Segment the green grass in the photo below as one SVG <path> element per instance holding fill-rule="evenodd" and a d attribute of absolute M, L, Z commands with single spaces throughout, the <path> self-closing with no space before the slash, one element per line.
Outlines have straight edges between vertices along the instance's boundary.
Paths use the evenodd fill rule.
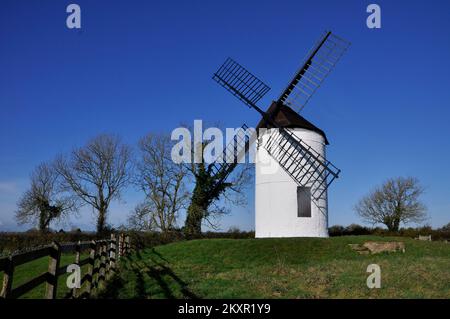
<path fill-rule="evenodd" d="M 386 238 L 370 236 L 348 236 L 326 239 L 299 238 L 285 239 L 209 239 L 180 242 L 144 250 L 121 261 L 119 274 L 112 279 L 98 297 L 103 298 L 450 298 L 450 245 L 442 242 L 423 242 L 402 238 Z M 377 255 L 359 255 L 347 246 L 351 243 L 362 243 L 369 240 L 386 241 L 390 240 L 403 241 L 406 245 L 406 253 L 388 253 Z M 366 267 L 373 262 L 381 266 L 381 289 L 368 289 L 366 285 L 367 276 Z"/>
<path fill-rule="evenodd" d="M 13 289 L 23 284 L 33 278 L 47 271 L 48 267 L 49 257 L 43 257 L 27 263 L 26 263 L 15 268 L 13 278 Z M 43 283 L 19 298 L 24 299 L 40 299 L 44 298 L 46 285 L 47 284 Z M 66 284 L 68 274 L 65 274 L 58 277 L 57 298 L 64 298 L 69 291 Z M 60 262 L 60 267 L 74 263 L 75 258 L 75 254 L 62 254 Z M 88 265 L 84 265 L 81 269 L 82 275 L 86 274 Z M 84 259 L 89 256 L 85 254 L 81 254 L 80 258 Z M 3 279 L 3 273 L 0 272 L 0 283 Z M 85 285 L 81 288 L 84 289 Z"/>

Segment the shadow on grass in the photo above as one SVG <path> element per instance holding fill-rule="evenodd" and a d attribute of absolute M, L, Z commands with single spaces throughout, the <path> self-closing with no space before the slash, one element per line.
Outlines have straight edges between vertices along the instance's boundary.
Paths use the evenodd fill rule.
<path fill-rule="evenodd" d="M 104 288 L 97 294 L 96 299 L 118 299 L 119 297 L 119 292 L 124 286 L 125 281 L 121 277 L 119 274 L 114 274 L 112 278 L 107 281 Z"/>
<path fill-rule="evenodd" d="M 140 299 L 153 298 L 147 291 L 146 286 L 145 276 L 148 276 L 161 290 L 165 298 L 170 299 L 175 299 L 175 292 L 179 291 L 184 299 L 199 299 L 199 297 L 189 289 L 188 284 L 179 277 L 169 266 L 164 264 L 169 262 L 159 253 L 152 249 L 152 254 L 144 260 L 143 256 L 137 251 L 133 257 L 127 256 L 121 266 L 119 272 L 112 277 L 106 284 L 104 289 L 98 293 L 97 298 L 102 299 L 116 299 L 120 297 L 120 291 L 125 288 L 125 284 L 129 284 L 130 279 L 134 280 L 134 290 L 133 295 L 126 297 L 136 299 Z M 168 281 L 172 280 L 177 284 L 177 288 L 171 288 Z M 132 272 L 133 276 L 126 276 Z M 163 262 L 158 261 L 157 258 L 163 261 Z"/>
<path fill-rule="evenodd" d="M 162 260 L 167 263 L 169 263 L 169 261 L 165 258 L 164 258 L 162 254 L 161 254 L 153 248 L 152 249 L 152 254 L 156 255 L 157 256 Z"/>
<path fill-rule="evenodd" d="M 158 283 L 161 283 L 164 281 L 163 278 L 164 276 L 168 276 L 174 280 L 177 284 L 184 298 L 193 299 L 199 299 L 199 297 L 189 289 L 188 284 L 179 277 L 176 274 L 172 269 L 165 265 L 159 262 L 153 258 L 150 260 L 159 268 L 153 267 L 155 266 L 151 267 L 149 272 L 147 272 L 150 276 L 154 278 Z M 164 289 L 162 285 L 160 284 L 161 288 L 163 288 L 166 298 L 174 298 L 170 290 L 171 289 Z M 161 259 L 165 260 L 164 258 Z"/>

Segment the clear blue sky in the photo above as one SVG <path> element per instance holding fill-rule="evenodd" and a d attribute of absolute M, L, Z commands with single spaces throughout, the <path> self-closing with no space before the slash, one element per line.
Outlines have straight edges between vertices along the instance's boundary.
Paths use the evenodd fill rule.
<path fill-rule="evenodd" d="M 211 75 L 228 55 L 235 58 L 273 88 L 260 103 L 264 107 L 280 93 L 308 50 L 326 28 L 353 42 L 350 49 L 307 106 L 303 115 L 325 131 L 330 141 L 328 156 L 342 171 L 341 178 L 331 186 L 329 194 L 330 224 L 361 223 L 352 208 L 360 197 L 390 176 L 417 176 L 426 188 L 424 200 L 429 209 L 431 226 L 440 226 L 450 221 L 450 170 L 448 166 L 450 155 L 450 84 L 450 1 L 169 1 L 1 0 L 0 13 L 0 229 L 14 229 L 13 214 L 18 197 L 28 186 L 28 175 L 37 164 L 85 143 L 91 137 L 104 132 L 118 133 L 131 145 L 150 131 L 170 131 L 181 123 L 192 123 L 194 118 L 235 128 L 244 123 L 255 125 L 259 117 L 211 80 Z M 221 221 L 224 229 L 232 225 L 245 229 L 253 229 L 253 188 L 250 189 L 248 207 L 238 209 Z M 119 225 L 142 195 L 129 191 L 122 202 L 113 204 L 109 221 Z M 66 26 L 66 6 L 71 3 L 80 4 L 82 12 L 82 30 L 69 30 Z M 366 6 L 374 2 L 382 8 L 382 29 L 372 31 L 366 27 Z M 93 219 L 90 211 L 85 211 L 76 223 L 88 229 Z"/>

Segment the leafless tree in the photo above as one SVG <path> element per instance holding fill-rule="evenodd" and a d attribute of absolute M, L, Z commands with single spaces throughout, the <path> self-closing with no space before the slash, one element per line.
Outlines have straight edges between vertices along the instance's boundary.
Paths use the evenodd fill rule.
<path fill-rule="evenodd" d="M 31 187 L 23 194 L 18 203 L 18 209 L 15 216 L 19 224 L 26 224 L 30 223 L 37 224 L 39 230 L 43 232 L 48 231 L 52 221 L 62 221 L 70 212 L 76 212 L 77 208 L 77 203 L 76 199 L 68 194 L 63 192 L 60 187 L 61 177 L 56 170 L 53 164 L 47 163 L 43 163 L 36 167 L 31 176 Z"/>
<path fill-rule="evenodd" d="M 417 179 L 412 177 L 405 178 L 399 177 L 387 180 L 381 187 L 376 188 L 373 192 L 361 199 L 355 207 L 356 212 L 367 222 L 374 224 L 385 224 L 390 231 L 398 231 L 401 223 L 418 223 L 423 222 L 426 218 L 426 207 L 418 198 L 423 194 L 424 190 Z"/>
<path fill-rule="evenodd" d="M 140 229 L 157 230 L 164 232 L 171 230 L 175 227 L 177 218 L 181 209 L 184 208 L 189 195 L 186 189 L 185 180 L 187 170 L 185 166 L 173 162 L 171 156 L 171 149 L 172 143 L 169 136 L 164 134 L 149 134 L 139 141 L 139 158 L 136 165 L 136 173 L 135 184 L 145 193 L 145 200 L 136 207 L 129 220 L 130 226 Z"/>
<path fill-rule="evenodd" d="M 134 230 L 141 231 L 152 231 L 157 229 L 156 225 L 154 224 L 154 220 L 152 212 L 149 206 L 145 201 L 141 203 L 137 204 L 133 210 L 128 217 L 128 222 L 127 228 Z"/>
<path fill-rule="evenodd" d="M 86 146 L 73 150 L 69 156 L 60 156 L 56 162 L 56 168 L 63 178 L 63 184 L 66 190 L 70 191 L 77 196 L 85 203 L 93 207 L 97 214 L 97 223 L 96 228 L 98 233 L 102 233 L 106 228 L 107 215 L 110 203 L 114 200 L 120 198 L 121 193 L 130 180 L 131 150 L 127 145 L 122 143 L 119 137 L 112 135 L 103 134 L 96 137 L 89 141 Z"/>

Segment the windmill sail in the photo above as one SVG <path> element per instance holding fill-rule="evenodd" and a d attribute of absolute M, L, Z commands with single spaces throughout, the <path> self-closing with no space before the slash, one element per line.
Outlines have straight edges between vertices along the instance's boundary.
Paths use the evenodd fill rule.
<path fill-rule="evenodd" d="M 327 160 L 310 146 L 286 129 L 280 129 L 278 130 L 272 130 L 268 139 L 264 146 L 268 152 L 291 177 L 300 186 L 304 186 L 311 187 L 311 196 L 316 200 L 320 199 L 329 186 L 338 176 L 340 172 L 331 162 Z"/>
<path fill-rule="evenodd" d="M 234 60 L 229 57 L 213 76 L 213 79 L 250 107 L 257 108 L 256 103 L 271 89 L 267 85 Z"/>
<path fill-rule="evenodd" d="M 229 176 L 236 166 L 245 155 L 248 151 L 252 142 L 253 136 L 251 137 L 245 134 L 248 128 L 247 124 L 243 124 L 238 133 L 234 137 L 232 141 L 225 147 L 223 151 L 210 166 L 211 171 L 213 176 L 217 177 L 221 181 L 225 181 L 228 176 Z"/>
<path fill-rule="evenodd" d="M 302 110 L 327 76 L 331 71 L 348 48 L 351 43 L 335 35 L 330 32 L 326 32 L 309 52 L 302 67 L 296 73 L 286 88 L 279 97 L 278 101 L 290 107 L 298 112 Z"/>
<path fill-rule="evenodd" d="M 269 87 L 239 64 L 229 57 L 213 76 L 213 79 L 250 107 L 259 112 L 270 126 L 279 130 L 273 130 L 267 142 L 264 146 L 268 152 L 293 179 L 298 185 L 311 188 L 311 196 L 316 200 L 320 199 L 334 179 L 338 178 L 340 170 L 311 147 L 292 133 L 276 124 L 271 116 L 259 108 L 256 104 L 270 89 Z M 349 46 L 349 42 L 336 36 L 330 32 L 326 32 L 311 51 L 302 67 L 295 75 L 277 101 L 278 105 L 286 105 L 300 112 Z M 214 164 L 214 169 L 217 175 L 221 172 L 227 176 L 234 168 L 236 164 Z"/>

